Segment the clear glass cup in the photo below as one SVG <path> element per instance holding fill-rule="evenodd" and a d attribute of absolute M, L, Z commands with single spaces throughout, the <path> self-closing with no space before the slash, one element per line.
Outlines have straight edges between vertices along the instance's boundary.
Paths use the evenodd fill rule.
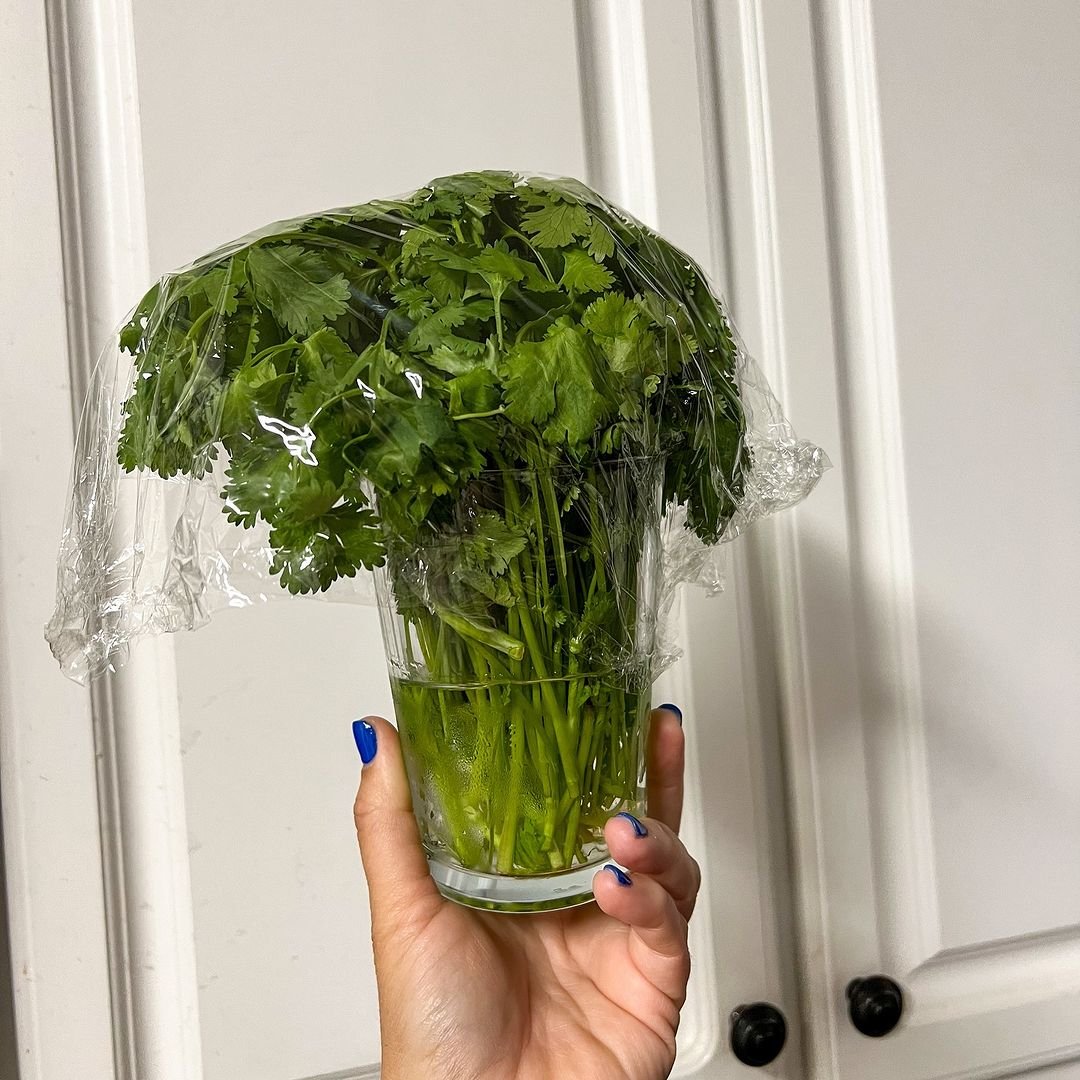
<path fill-rule="evenodd" d="M 609 857 L 601 830 L 610 816 L 622 809 L 639 815 L 644 810 L 644 748 L 660 574 L 661 461 L 629 458 L 590 466 L 484 472 L 472 482 L 445 521 L 428 527 L 419 547 L 392 542 L 376 583 L 397 719 L 416 814 L 433 876 L 444 895 L 468 905 L 501 911 L 533 911 L 572 906 L 590 901 L 592 874 Z"/>

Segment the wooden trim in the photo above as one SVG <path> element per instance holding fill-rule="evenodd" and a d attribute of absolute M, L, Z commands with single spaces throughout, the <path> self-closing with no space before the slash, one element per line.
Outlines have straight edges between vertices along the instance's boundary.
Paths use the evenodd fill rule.
<path fill-rule="evenodd" d="M 658 211 L 643 6 L 644 0 L 574 0 L 588 176 L 588 182 L 644 222 L 655 227 Z"/>
<path fill-rule="evenodd" d="M 88 693 L 60 676 L 39 632 L 53 600 L 58 532 L 73 440 L 63 324 L 65 318 L 45 11 L 41 4 L 17 4 L 0 8 L 0 64 L 7 90 L 0 100 L 0 226 L 6 239 L 0 259 L 0 303 L 5 329 L 0 376 L 6 406 L 0 426 L 0 794 L 3 804 L 4 866 L 11 967 L 0 974 L 9 983 L 16 1029 L 9 1048 L 23 1080 L 48 1080 L 63 1076 L 108 1077 L 112 1072 L 106 936 L 96 812 L 95 763 Z"/>
<path fill-rule="evenodd" d="M 116 1073 L 121 1080 L 197 1080 L 202 1070 L 177 695 L 171 642 L 167 637 L 141 643 L 124 669 L 97 682 L 92 696 L 99 765 L 99 812 L 105 876 Z M 90 382 L 96 349 L 111 339 L 119 320 L 149 283 L 133 22 L 130 0 L 47 0 L 47 13 L 72 389 L 76 417 Z"/>
<path fill-rule="evenodd" d="M 1043 1001 L 1049 996 L 1073 994 L 1080 1000 L 1080 925 L 967 948 L 943 951 L 910 974 L 905 983 L 918 1001 L 917 1022 L 921 1025 L 943 1022 L 958 1016 L 993 1012 L 1000 1002 L 1007 1001 L 1010 1006 Z"/>
<path fill-rule="evenodd" d="M 822 119 L 822 140 L 840 406 L 849 492 L 848 516 L 860 681 L 860 697 L 870 790 L 889 794 L 870 803 L 875 886 L 882 963 L 892 970 L 910 970 L 940 950 L 940 940 L 909 525 L 905 475 L 876 71 L 868 0 L 812 0 L 816 76 Z"/>
<path fill-rule="evenodd" d="M 743 626 L 754 630 L 746 639 L 748 692 L 756 694 L 763 728 L 761 774 L 772 781 L 773 804 L 762 808 L 763 831 L 771 829 L 769 856 L 775 892 L 773 917 L 779 936 L 777 955 L 768 957 L 770 991 L 788 1012 L 791 1044 L 778 1064 L 786 1075 L 803 1076 L 809 1060 L 834 1058 L 828 953 L 823 944 L 823 884 L 815 859 L 798 859 L 798 850 L 815 851 L 815 794 L 808 767 L 790 769 L 790 759 L 812 763 L 812 709 L 796 516 L 789 512 L 757 525 L 740 540 L 734 565 Z M 765 25 L 766 5 L 754 0 L 720 4 L 714 0 L 695 0 L 695 16 L 710 53 L 704 60 L 703 112 L 714 264 L 722 267 L 733 310 L 753 341 L 761 369 L 782 401 L 787 399 L 789 362 L 772 138 L 773 129 Z M 787 802 L 789 814 L 776 813 Z"/>

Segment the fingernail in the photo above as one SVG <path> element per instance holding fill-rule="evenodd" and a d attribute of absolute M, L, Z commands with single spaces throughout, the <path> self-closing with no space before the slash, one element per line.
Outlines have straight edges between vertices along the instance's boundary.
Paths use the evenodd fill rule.
<path fill-rule="evenodd" d="M 353 736 L 363 764 L 367 765 L 375 756 L 377 749 L 377 737 L 374 727 L 364 719 L 354 720 L 352 726 Z"/>
<path fill-rule="evenodd" d="M 675 714 L 681 726 L 683 722 L 683 715 L 681 709 L 675 705 L 670 703 L 666 703 L 659 706 L 659 709 L 663 710 L 667 710 Z"/>
<path fill-rule="evenodd" d="M 627 887 L 632 886 L 632 881 L 628 874 L 615 865 L 609 864 L 605 864 L 604 869 L 610 871 L 615 877 L 620 886 Z"/>
<path fill-rule="evenodd" d="M 629 812 L 622 811 L 614 816 L 624 818 L 630 822 L 637 837 L 644 837 L 648 835 L 648 831 L 641 821 Z"/>

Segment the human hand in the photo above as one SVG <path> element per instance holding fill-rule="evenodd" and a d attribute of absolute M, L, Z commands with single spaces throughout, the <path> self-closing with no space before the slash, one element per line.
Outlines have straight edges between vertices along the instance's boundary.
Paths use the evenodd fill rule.
<path fill-rule="evenodd" d="M 582 1077 L 591 1080 L 652 1080 L 668 1076 L 675 1059 L 675 1037 L 690 970 L 687 929 L 700 885 L 700 868 L 677 837 L 683 802 L 684 738 L 678 714 L 664 707 L 651 713 L 647 749 L 647 815 L 641 837 L 629 816 L 614 816 L 603 831 L 613 858 L 632 872 L 624 885 L 614 872 L 601 868 L 592 880 L 597 903 L 560 911 L 526 915 L 506 915 L 467 908 L 442 897 L 431 878 L 415 820 L 397 732 L 385 719 L 369 716 L 377 750 L 364 768 L 354 810 L 363 863 L 369 886 L 373 943 L 380 1012 L 383 1080 L 547 1080 Z"/>

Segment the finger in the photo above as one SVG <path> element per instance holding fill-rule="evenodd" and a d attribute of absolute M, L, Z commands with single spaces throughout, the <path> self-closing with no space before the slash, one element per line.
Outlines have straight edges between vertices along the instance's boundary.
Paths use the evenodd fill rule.
<path fill-rule="evenodd" d="M 687 922 L 679 912 L 672 897 L 658 881 L 646 875 L 628 875 L 609 864 L 596 873 L 593 880 L 594 895 L 600 910 L 631 928 L 628 945 L 633 963 L 645 978 L 680 1007 L 683 1002 L 690 969 L 690 960 L 687 942 Z"/>
<path fill-rule="evenodd" d="M 674 832 L 659 820 L 651 817 L 639 820 L 626 813 L 619 813 L 606 823 L 604 833 L 612 859 L 636 874 L 646 874 L 658 882 L 672 897 L 682 917 L 688 921 L 692 915 L 701 883 L 700 867 Z"/>
<path fill-rule="evenodd" d="M 366 717 L 353 723 L 354 736 L 363 761 L 360 786 L 354 804 L 354 816 L 361 855 L 369 890 L 373 935 L 386 927 L 405 928 L 412 918 L 425 919 L 432 905 L 441 901 L 440 895 L 430 875 L 412 805 L 411 795 L 397 732 L 389 722 L 379 717 Z"/>
<path fill-rule="evenodd" d="M 651 712 L 647 749 L 647 780 L 646 785 L 648 814 L 664 823 L 677 834 L 680 826 L 683 802 L 683 778 L 685 759 L 685 742 L 681 714 L 675 706 L 665 705 Z"/>

